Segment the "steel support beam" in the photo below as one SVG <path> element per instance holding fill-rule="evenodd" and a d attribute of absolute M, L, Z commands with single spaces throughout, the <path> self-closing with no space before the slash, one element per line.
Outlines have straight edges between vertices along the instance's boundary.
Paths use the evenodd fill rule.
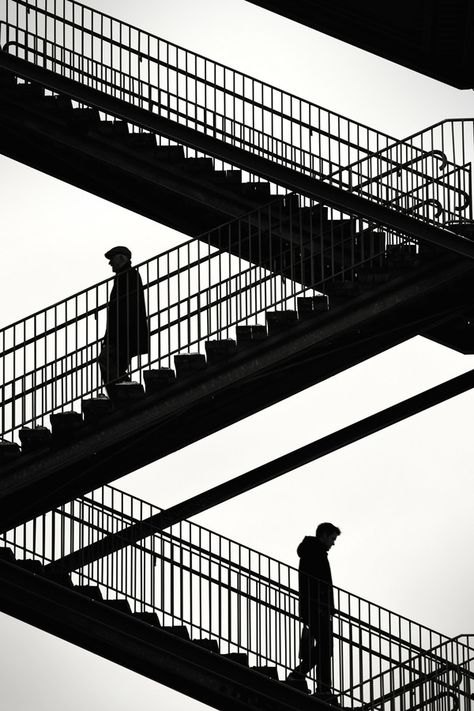
<path fill-rule="evenodd" d="M 234 165 L 305 196 L 350 213 L 374 221 L 425 242 L 439 246 L 474 260 L 474 243 L 459 235 L 426 223 L 372 202 L 322 181 L 285 167 L 182 125 L 72 80 L 4 52 L 0 50 L 0 67 L 27 80 L 36 82 L 56 92 L 66 95 L 131 123 Z"/>
<path fill-rule="evenodd" d="M 129 526 L 116 534 L 110 534 L 99 541 L 53 562 L 48 567 L 51 571 L 66 572 L 75 570 L 120 550 L 179 522 L 235 497 L 322 457 L 469 390 L 474 387 L 474 369 L 361 420 L 254 469 L 186 500 L 138 523 Z"/>

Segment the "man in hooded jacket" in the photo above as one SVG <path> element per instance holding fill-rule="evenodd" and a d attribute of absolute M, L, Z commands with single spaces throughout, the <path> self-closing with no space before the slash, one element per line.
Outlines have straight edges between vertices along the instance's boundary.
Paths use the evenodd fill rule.
<path fill-rule="evenodd" d="M 300 559 L 299 568 L 299 615 L 304 626 L 300 646 L 300 663 L 289 675 L 288 680 L 301 680 L 316 665 L 317 696 L 332 696 L 331 661 L 333 648 L 332 633 L 332 616 L 334 612 L 334 605 L 331 570 L 328 559 L 328 552 L 340 534 L 340 529 L 330 523 L 320 523 L 316 530 L 316 536 L 306 536 L 298 547 L 297 552 Z"/>
<path fill-rule="evenodd" d="M 143 285 L 138 270 L 131 266 L 131 252 L 127 247 L 119 246 L 111 249 L 105 255 L 116 276 L 109 300 L 107 312 L 107 325 L 103 340 L 102 349 L 98 359 L 103 381 L 110 395 L 109 385 L 129 380 L 127 373 L 132 357 L 149 352 L 149 333 L 146 312 Z"/>

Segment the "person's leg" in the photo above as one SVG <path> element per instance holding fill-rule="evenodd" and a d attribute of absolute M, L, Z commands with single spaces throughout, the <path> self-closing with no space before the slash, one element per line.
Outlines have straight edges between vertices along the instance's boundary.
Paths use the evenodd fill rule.
<path fill-rule="evenodd" d="M 122 356 L 114 347 L 105 344 L 102 348 L 101 352 L 98 358 L 98 362 L 103 382 L 106 390 L 110 397 L 110 393 L 108 387 L 109 385 L 130 380 L 127 371 L 129 364 L 129 359 Z"/>
<path fill-rule="evenodd" d="M 300 663 L 290 674 L 288 678 L 291 679 L 298 679 L 306 676 L 316 664 L 316 641 L 314 633 L 309 626 L 305 624 L 303 628 L 300 643 L 299 653 Z"/>
<path fill-rule="evenodd" d="M 318 693 L 327 694 L 332 693 L 332 677 L 331 673 L 332 647 L 332 630 L 331 621 L 329 616 L 320 619 L 318 627 L 317 640 L 315 652 L 316 666 L 316 677 Z"/>

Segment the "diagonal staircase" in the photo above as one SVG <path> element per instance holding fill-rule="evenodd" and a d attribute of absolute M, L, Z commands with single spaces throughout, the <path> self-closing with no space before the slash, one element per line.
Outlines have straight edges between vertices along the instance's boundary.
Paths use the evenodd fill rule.
<path fill-rule="evenodd" d="M 57 1 L 0 0 L 0 151 L 4 154 L 195 238 L 140 265 L 151 332 L 150 353 L 131 363 L 132 382 L 116 384 L 104 398 L 97 363 L 112 283 L 111 278 L 0 330 L 1 401 L 0 480 L 0 609 L 219 709 L 306 710 L 340 702 L 344 706 L 392 711 L 469 711 L 473 696 L 473 651 L 470 638 L 450 639 L 347 592 L 336 589 L 334 688 L 337 700 L 314 697 L 315 685 L 283 683 L 297 663 L 300 633 L 295 569 L 187 521 L 159 528 L 148 521 L 160 510 L 110 487 L 96 488 L 420 333 L 464 352 L 472 352 L 472 147 L 468 139 L 473 120 L 450 120 L 400 141 L 72 1 Z M 90 558 L 91 546 L 111 538 L 122 538 L 119 549 Z M 147 533 L 131 542 L 124 532 L 137 524 Z"/>
<path fill-rule="evenodd" d="M 470 308 L 471 261 L 425 248 L 407 236 L 368 221 L 289 195 L 138 266 L 144 284 L 150 329 L 150 353 L 132 362 L 131 373 L 134 382 L 113 385 L 110 399 L 103 396 L 97 363 L 113 279 L 108 279 L 0 331 L 3 382 L 1 386 L 2 418 L 0 505 L 3 530 L 65 501 L 92 487 L 112 481 L 194 441 L 297 392 L 417 334 L 442 325 L 457 313 L 461 316 Z"/>
<path fill-rule="evenodd" d="M 298 614 L 298 570 L 186 520 L 161 532 L 150 525 L 139 542 L 67 573 L 57 567 L 71 552 L 80 555 L 83 548 L 111 533 L 118 535 L 128 527 L 159 512 L 156 507 L 111 487 L 101 488 L 2 535 L 0 554 L 0 603 L 2 610 L 218 708 L 298 709 L 325 708 L 325 703 L 314 695 L 314 677 L 307 682 L 284 682 L 288 674 L 297 664 L 301 630 Z M 474 651 L 467 638 L 451 639 L 341 589 L 335 588 L 333 683 L 337 703 L 349 708 L 410 709 L 469 709 L 474 689 Z"/>
<path fill-rule="evenodd" d="M 418 222 L 452 227 L 471 220 L 471 175 L 465 127 L 450 141 L 428 129 L 424 140 L 400 141 L 346 118 L 70 0 L 59 10 L 52 0 L 39 6 L 22 0 L 4 0 L 0 10 L 0 65 L 3 69 L 1 148 L 4 153 L 194 236 L 265 201 L 276 191 L 300 190 L 308 196 L 342 201 L 340 206 L 372 211 L 381 218 L 394 213 L 412 217 L 406 223 L 416 230 Z M 194 222 L 179 215 L 179 204 L 195 213 Z M 456 133 L 446 127 L 447 137 Z"/>

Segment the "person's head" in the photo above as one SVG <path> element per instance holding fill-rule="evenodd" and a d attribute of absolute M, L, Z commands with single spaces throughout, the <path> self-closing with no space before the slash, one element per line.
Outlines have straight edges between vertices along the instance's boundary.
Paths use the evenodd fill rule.
<path fill-rule="evenodd" d="M 130 250 L 126 247 L 122 246 L 118 246 L 111 249 L 104 255 L 109 261 L 112 271 L 116 273 L 127 267 L 130 263 L 131 259 L 131 254 Z"/>
<path fill-rule="evenodd" d="M 337 538 L 341 533 L 340 529 L 336 526 L 327 522 L 319 524 L 316 530 L 316 537 L 318 541 L 322 544 L 328 552 L 335 543 Z"/>

